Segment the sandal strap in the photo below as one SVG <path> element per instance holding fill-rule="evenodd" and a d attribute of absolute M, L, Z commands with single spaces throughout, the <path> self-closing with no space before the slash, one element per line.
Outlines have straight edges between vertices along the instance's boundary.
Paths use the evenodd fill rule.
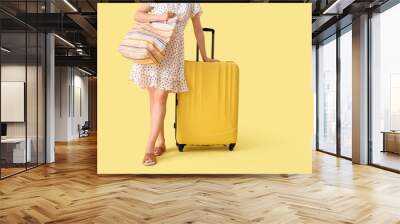
<path fill-rule="evenodd" d="M 166 147 L 164 146 L 158 146 L 160 147 L 155 147 L 153 151 L 154 151 L 154 154 L 160 155 L 166 151 Z"/>
<path fill-rule="evenodd" d="M 144 162 L 148 161 L 153 162 L 157 161 L 156 160 L 156 158 L 154 154 L 152 153 L 145 153 L 145 155 L 143 161 Z"/>

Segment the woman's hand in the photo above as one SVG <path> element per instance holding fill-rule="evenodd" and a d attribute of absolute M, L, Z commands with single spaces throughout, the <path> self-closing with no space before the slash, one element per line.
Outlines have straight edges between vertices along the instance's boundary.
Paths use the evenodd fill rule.
<path fill-rule="evenodd" d="M 167 21 L 167 20 L 172 18 L 176 16 L 176 14 L 172 12 L 168 11 L 169 12 L 166 12 L 161 15 L 160 15 L 159 19 L 160 17 L 160 21 Z"/>
<path fill-rule="evenodd" d="M 204 62 L 219 62 L 219 60 L 210 58 L 206 57 L 208 58 L 203 59 Z"/>

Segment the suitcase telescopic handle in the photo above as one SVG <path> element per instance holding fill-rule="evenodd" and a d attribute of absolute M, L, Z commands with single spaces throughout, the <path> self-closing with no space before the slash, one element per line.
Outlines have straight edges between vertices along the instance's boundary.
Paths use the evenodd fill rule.
<path fill-rule="evenodd" d="M 215 35 L 215 30 L 211 28 L 203 28 L 203 32 L 211 32 L 212 36 L 211 54 L 211 58 L 214 59 L 214 51 Z M 197 44 L 196 45 L 196 61 L 199 61 L 199 48 Z"/>

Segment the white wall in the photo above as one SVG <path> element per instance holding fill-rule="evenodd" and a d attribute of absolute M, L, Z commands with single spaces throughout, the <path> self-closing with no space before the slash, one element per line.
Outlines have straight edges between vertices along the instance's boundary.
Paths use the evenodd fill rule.
<path fill-rule="evenodd" d="M 74 126 L 77 127 L 78 123 L 82 125 L 87 121 L 89 120 L 89 109 L 88 111 L 89 104 L 89 100 L 88 81 L 88 76 L 83 76 L 84 74 L 80 72 L 79 71 L 79 75 L 75 75 L 75 86 L 79 87 L 81 90 L 81 109 L 82 111 L 80 115 L 76 114 L 77 120 L 75 124 L 74 122 Z M 76 132 L 75 135 L 78 139 L 78 135 L 77 128 L 75 128 Z"/>
<path fill-rule="evenodd" d="M 25 82 L 26 69 L 25 64 L 23 65 L 13 64 L 10 64 L 6 65 L 2 65 L 1 68 L 1 81 L 16 81 Z M 25 123 L 23 122 L 12 122 L 7 124 L 7 133 L 8 137 L 24 137 L 25 135 Z M 32 68 L 28 66 L 28 71 L 33 69 Z M 4 110 L 4 108 L 1 109 Z"/>
<path fill-rule="evenodd" d="M 25 122 L 24 114 L 25 108 L 24 102 L 25 104 L 25 82 L 7 82 L 1 81 L 1 88 L 0 86 L 1 92 L 1 122 Z"/>
<path fill-rule="evenodd" d="M 68 141 L 69 124 L 68 126 L 69 108 L 69 96 L 68 96 L 70 80 L 69 68 L 65 67 L 56 67 L 55 70 L 55 141 Z"/>
<path fill-rule="evenodd" d="M 36 75 L 36 67 L 32 66 L 28 66 L 16 64 L 6 64 L 1 66 L 1 81 L 5 82 L 10 81 L 26 82 L 26 70 L 28 75 L 29 84 L 37 85 L 35 80 L 33 84 L 30 75 Z M 25 137 L 25 122 L 7 122 L 7 133 L 8 137 Z M 28 104 L 29 107 L 29 103 L 35 101 L 30 98 L 36 98 L 36 88 L 27 88 Z M 28 122 L 34 121 L 36 125 L 36 122 L 36 113 L 28 113 Z M 29 122 L 28 127 L 29 130 L 30 126 L 31 127 L 36 130 L 36 126 L 30 123 Z M 28 138 L 31 132 L 28 130 Z M 28 112 L 31 112 L 28 108 Z M 7 108 L 2 108 L 3 110 Z M 33 106 L 36 108 L 36 105 Z"/>
<path fill-rule="evenodd" d="M 56 75 L 55 108 L 56 131 L 55 136 L 55 141 L 67 141 L 79 138 L 78 124 L 83 125 L 88 119 L 88 77 L 75 68 L 69 67 L 56 67 Z"/>
<path fill-rule="evenodd" d="M 85 121 L 88 121 L 88 78 L 87 76 L 75 75 L 74 80 L 75 92 L 75 116 L 73 120 L 72 121 L 72 127 L 74 127 L 72 130 L 72 135 L 76 137 L 78 137 L 78 129 L 76 128 L 78 124 L 83 125 Z M 78 109 L 79 109 L 77 104 L 79 104 L 78 100 L 80 100 L 81 113 Z M 80 98 L 81 99 L 77 98 L 77 97 L 79 93 L 76 91 L 80 91 Z"/>

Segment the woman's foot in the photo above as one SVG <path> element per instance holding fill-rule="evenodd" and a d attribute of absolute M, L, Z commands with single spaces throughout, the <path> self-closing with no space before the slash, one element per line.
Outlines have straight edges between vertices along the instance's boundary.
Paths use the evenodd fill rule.
<path fill-rule="evenodd" d="M 145 155 L 143 161 L 143 165 L 147 166 L 151 166 L 156 164 L 157 162 L 156 163 L 156 158 L 154 154 L 152 153 L 145 153 Z"/>
<path fill-rule="evenodd" d="M 161 156 L 166 150 L 165 144 L 159 146 L 157 146 L 154 148 L 153 153 L 155 156 Z"/>

